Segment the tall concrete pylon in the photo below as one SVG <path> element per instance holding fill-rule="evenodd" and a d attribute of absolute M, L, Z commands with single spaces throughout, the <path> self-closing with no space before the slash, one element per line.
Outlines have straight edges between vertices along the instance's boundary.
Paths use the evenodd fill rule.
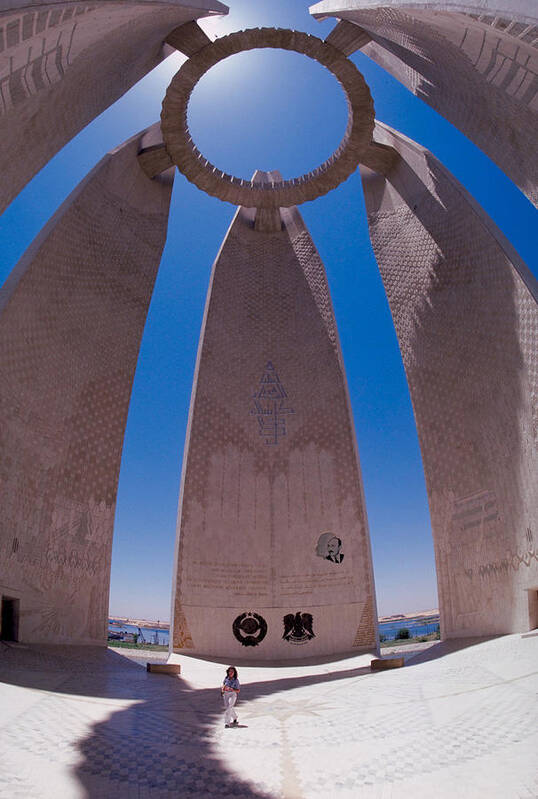
<path fill-rule="evenodd" d="M 422 453 L 434 536 L 442 631 L 444 637 L 513 633 L 531 629 L 538 624 L 538 479 L 537 446 L 538 422 L 538 284 L 519 256 L 477 203 L 431 153 L 385 125 L 376 122 L 375 140 L 395 148 L 401 156 L 386 177 L 361 167 L 372 244 L 388 298 L 408 380 Z"/>
<path fill-rule="evenodd" d="M 172 646 L 175 651 L 237 660 L 290 660 L 376 648 L 377 617 L 367 518 L 345 373 L 323 264 L 296 208 L 280 209 L 281 222 L 272 233 L 255 229 L 255 209 L 238 209 L 213 268 L 200 342 L 184 456 L 172 608 Z M 279 179 L 278 173 L 258 173 L 256 179 Z"/>
<path fill-rule="evenodd" d="M 44 165 L 74 136 L 163 60 L 173 50 L 163 44 L 172 33 L 172 46 L 180 40 L 186 54 L 190 52 L 187 40 L 205 36 L 193 21 L 211 14 L 225 14 L 229 10 L 217 0 L 195 0 L 194 4 L 175 0 L 146 0 L 131 2 L 119 0 L 99 0 L 89 3 L 79 0 L 64 3 L 50 2 L 23 3 L 19 0 L 0 0 L 0 214 Z M 178 26 L 184 29 L 178 36 L 176 31 Z"/>
<path fill-rule="evenodd" d="M 136 160 L 140 148 L 158 142 L 161 132 L 157 124 L 105 156 L 58 210 L 20 260 L 0 292 L 0 554 L 0 594 L 13 600 L 20 642 L 106 643 L 111 547 L 118 477 L 129 399 L 145 320 L 166 236 L 173 169 L 150 181 Z"/>
<path fill-rule="evenodd" d="M 536 140 L 538 121 L 538 4 L 533 0 L 430 0 L 425 2 L 354 0 L 323 0 L 309 9 L 317 18 L 336 17 L 341 21 L 326 40 L 349 54 L 359 49 L 376 62 L 458 128 L 492 159 L 534 204 L 538 206 L 538 162 Z"/>

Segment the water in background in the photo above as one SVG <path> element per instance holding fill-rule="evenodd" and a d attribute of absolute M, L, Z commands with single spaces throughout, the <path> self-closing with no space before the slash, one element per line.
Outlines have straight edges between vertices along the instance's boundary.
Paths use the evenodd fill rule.
<path fill-rule="evenodd" d="M 426 619 L 422 618 L 418 619 L 402 619 L 394 621 L 381 622 L 379 625 L 380 636 L 384 636 L 384 640 L 394 640 L 401 629 L 406 628 L 409 630 L 410 637 L 415 637 L 432 634 L 438 630 L 439 624 L 439 617 L 435 617 Z M 169 642 L 169 631 L 160 629 L 141 627 L 144 642 L 139 636 L 138 643 L 158 644 L 168 646 Z M 120 626 L 111 626 L 109 623 L 109 632 L 121 632 L 138 633 L 139 628 L 135 626 L 127 624 Z"/>
<path fill-rule="evenodd" d="M 168 646 L 169 642 L 169 631 L 160 629 L 141 627 L 140 629 L 136 626 L 128 624 L 122 624 L 121 626 L 113 625 L 109 623 L 108 632 L 119 633 L 124 632 L 137 634 L 141 630 L 143 638 L 139 634 L 138 643 L 158 644 Z"/>
<path fill-rule="evenodd" d="M 384 636 L 384 640 L 395 640 L 399 631 L 405 628 L 409 630 L 409 636 L 412 637 L 427 635 L 437 632 L 439 628 L 439 617 L 432 617 L 434 618 L 402 619 L 378 623 L 380 636 Z"/>

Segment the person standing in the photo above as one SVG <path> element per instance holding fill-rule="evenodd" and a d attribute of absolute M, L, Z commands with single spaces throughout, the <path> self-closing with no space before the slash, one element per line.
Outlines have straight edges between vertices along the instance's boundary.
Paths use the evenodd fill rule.
<path fill-rule="evenodd" d="M 233 666 L 229 666 L 226 671 L 226 675 L 221 688 L 221 695 L 223 699 L 225 710 L 224 720 L 226 728 L 238 726 L 238 722 L 237 715 L 234 708 L 240 689 L 240 684 L 238 678 L 237 669 Z"/>

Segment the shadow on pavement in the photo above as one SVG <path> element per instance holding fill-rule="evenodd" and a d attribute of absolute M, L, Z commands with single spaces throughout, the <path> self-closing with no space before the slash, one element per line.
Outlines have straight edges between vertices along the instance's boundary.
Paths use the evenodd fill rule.
<path fill-rule="evenodd" d="M 274 794 L 233 774 L 217 750 L 216 742 L 224 732 L 223 711 L 219 687 L 194 689 L 183 678 L 146 673 L 145 661 L 137 662 L 111 650 L 88 647 L 43 647 L 18 645 L 0 648 L 0 682 L 44 692 L 36 701 L 43 722 L 42 738 L 50 742 L 50 754 L 41 739 L 39 753 L 55 762 L 58 746 L 75 747 L 81 756 L 73 770 L 86 795 L 92 799 L 129 797 L 204 797 L 266 799 Z M 347 679 L 369 676 L 377 680 L 369 666 L 242 683 L 241 703 L 307 686 L 328 684 Z M 442 642 L 414 656 L 407 667 L 433 660 L 479 643 L 487 639 L 462 639 Z"/>
<path fill-rule="evenodd" d="M 193 689 L 183 678 L 147 673 L 144 661 L 139 663 L 111 650 L 89 647 L 56 647 L 15 645 L 0 648 L 0 682 L 41 692 L 28 712 L 32 716 L 38 707 L 42 726 L 39 741 L 31 736 L 25 742 L 28 751 L 55 762 L 62 749 L 75 747 L 81 757 L 73 770 L 85 794 L 92 799 L 128 797 L 204 797 L 266 799 L 274 794 L 233 774 L 216 749 L 215 742 L 222 734 L 231 735 L 231 730 L 225 732 L 220 687 Z M 369 666 L 344 671 L 275 679 L 242 684 L 242 703 L 305 686 L 371 674 Z M 238 733 L 247 726 L 241 723 Z"/>

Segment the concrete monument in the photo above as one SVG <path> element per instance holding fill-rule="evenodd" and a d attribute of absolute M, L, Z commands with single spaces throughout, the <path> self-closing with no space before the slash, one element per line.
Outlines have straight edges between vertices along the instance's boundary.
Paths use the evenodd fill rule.
<path fill-rule="evenodd" d="M 377 621 L 368 528 L 354 432 L 341 353 L 323 265 L 296 207 L 279 211 L 282 229 L 268 233 L 255 229 L 255 209 L 239 208 L 214 266 L 206 307 L 192 399 L 184 461 L 172 627 L 174 651 L 218 656 L 234 660 L 296 659 L 375 647 Z M 257 182 L 279 180 L 277 173 L 255 175 Z"/>
<path fill-rule="evenodd" d="M 309 9 L 317 18 L 334 16 L 342 20 L 326 39 L 349 54 L 359 49 L 379 64 L 463 132 L 495 162 L 528 197 L 533 204 L 538 205 L 538 161 L 536 147 L 538 79 L 538 7 L 535 0 L 473 0 L 463 3 L 456 0 L 430 0 L 426 2 L 355 0 L 323 0 Z"/>
<path fill-rule="evenodd" d="M 406 30 L 408 10 L 358 12 L 355 0 L 347 0 L 345 17 L 325 42 L 297 31 L 262 29 L 239 32 L 212 43 L 191 19 L 208 10 L 153 2 L 119 4 L 114 1 L 82 10 L 77 2 L 22 14 L 5 40 L 13 48 L 55 26 L 61 43 L 73 10 L 89 22 L 71 28 L 69 58 L 53 48 L 58 75 L 45 90 L 38 81 L 50 72 L 48 58 L 33 60 L 9 83 L 7 155 L 2 176 L 4 204 L 59 147 L 158 60 L 162 38 L 189 57 L 167 89 L 160 123 L 109 154 L 71 195 L 22 258 L 0 293 L 0 556 L 1 632 L 29 641 L 105 641 L 111 539 L 118 474 L 129 396 L 145 317 L 165 240 L 174 164 L 201 189 L 239 207 L 213 269 L 199 350 L 184 457 L 172 603 L 172 650 L 235 660 L 293 660 L 375 648 L 377 619 L 368 527 L 356 443 L 341 353 L 324 268 L 296 207 L 334 188 L 361 164 L 372 241 L 390 304 L 410 386 L 424 462 L 434 532 L 443 635 L 448 636 L 515 632 L 537 625 L 538 611 L 536 463 L 537 283 L 487 216 L 429 152 L 375 120 L 372 98 L 363 77 L 346 55 L 365 43 L 374 58 L 381 48 L 414 68 L 405 73 L 411 87 L 431 85 L 429 101 L 490 153 L 532 198 L 535 185 L 527 80 L 535 55 L 516 68 L 522 50 L 488 82 L 492 70 L 464 54 L 481 30 L 486 53 L 500 25 L 456 12 L 413 11 L 413 37 Z M 249 182 L 216 170 L 195 147 L 188 130 L 186 109 L 191 91 L 203 73 L 230 54 L 261 47 L 283 48 L 311 56 L 332 71 L 348 96 L 349 120 L 341 145 L 325 163 L 308 174 L 284 181 L 278 173 L 256 173 Z M 523 50 L 531 33 L 514 21 L 503 28 L 499 53 L 516 34 Z M 125 76 L 101 85 L 112 64 L 125 65 Z M 452 18 L 467 31 L 457 46 L 453 40 Z M 473 108 L 461 93 L 461 86 L 473 93 Z M 315 12 L 338 10 L 327 0 Z M 80 105 L 70 104 L 80 84 Z M 66 117 L 58 126 L 58 107 Z"/>
<path fill-rule="evenodd" d="M 138 166 L 137 155 L 140 147 L 156 141 L 161 136 L 157 125 L 107 155 L 62 205 L 19 262 L 0 293 L 0 591 L 6 611 L 1 634 L 6 637 L 5 625 L 10 625 L 10 635 L 23 641 L 103 643 L 106 636 L 111 548 L 117 483 L 128 405 L 142 331 L 166 235 L 173 174 L 171 170 L 150 181 Z"/>
<path fill-rule="evenodd" d="M 216 13 L 227 13 L 227 7 L 215 0 L 198 0 L 194 2 L 171 0 L 141 0 L 130 2 L 111 0 L 25 3 L 20 0 L 0 0 L 0 208 L 0 214 L 32 177 L 76 134 L 172 52 L 176 46 L 188 55 L 190 41 L 202 38 L 209 41 L 193 20 Z"/>
<path fill-rule="evenodd" d="M 171 649 L 236 660 L 292 660 L 377 647 L 377 617 L 368 528 L 354 430 L 343 365 L 324 268 L 294 203 L 325 194 L 348 176 L 362 159 L 388 167 L 394 155 L 392 148 L 371 142 L 374 119 L 370 92 L 358 70 L 337 48 L 300 32 L 260 28 L 230 35 L 192 55 L 167 89 L 161 120 L 164 145 L 141 153 L 141 164 L 150 174 L 173 161 L 194 184 L 222 199 L 241 204 L 213 268 L 199 350 L 184 457 L 173 591 Z M 186 125 L 186 108 L 191 90 L 207 69 L 232 53 L 259 47 L 276 47 L 304 53 L 328 67 L 341 83 L 348 98 L 349 120 L 344 139 L 332 158 L 305 177 L 284 181 L 278 172 L 256 173 L 250 183 L 218 171 L 195 149 Z"/>
<path fill-rule="evenodd" d="M 387 294 L 408 379 L 423 457 L 435 546 L 442 632 L 444 637 L 520 632 L 536 626 L 538 603 L 538 474 L 537 465 L 538 323 L 538 285 L 521 259 L 480 207 L 431 153 L 388 127 L 377 122 L 375 140 L 395 148 L 401 156 L 386 177 L 361 168 L 372 243 Z"/>

